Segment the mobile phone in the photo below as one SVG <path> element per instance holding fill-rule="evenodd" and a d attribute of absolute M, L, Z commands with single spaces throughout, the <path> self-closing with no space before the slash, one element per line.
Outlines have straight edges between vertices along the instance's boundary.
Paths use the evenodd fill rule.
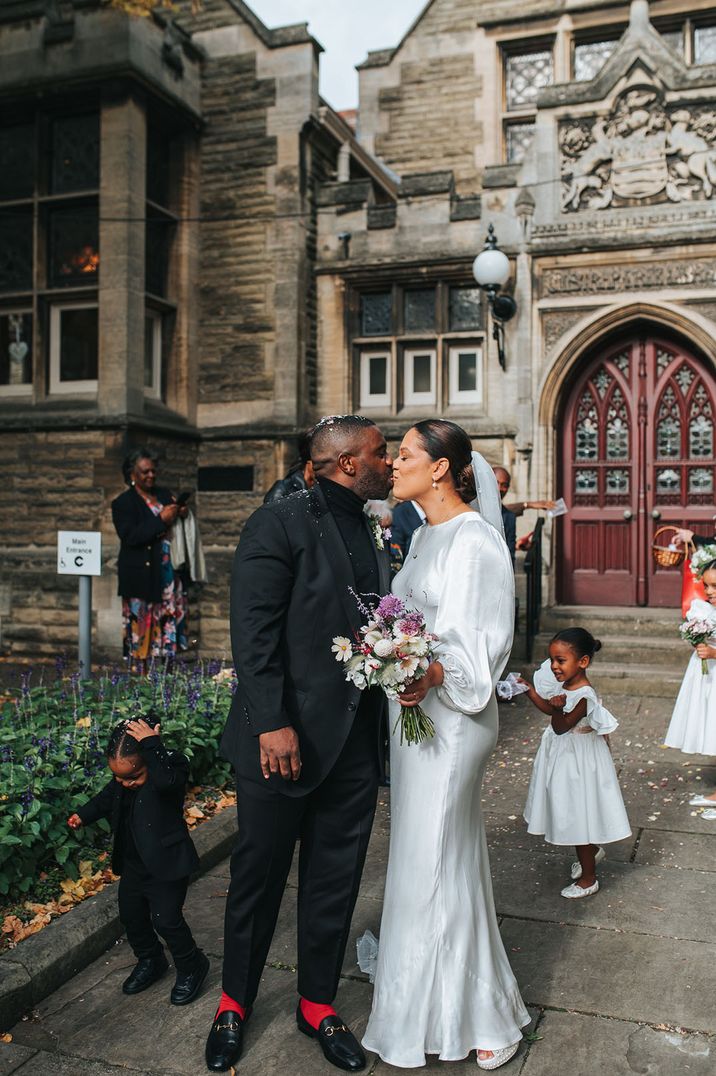
<path fill-rule="evenodd" d="M 180 493 L 176 500 L 177 505 L 184 506 L 188 502 L 192 495 L 192 491 L 188 490 Z"/>

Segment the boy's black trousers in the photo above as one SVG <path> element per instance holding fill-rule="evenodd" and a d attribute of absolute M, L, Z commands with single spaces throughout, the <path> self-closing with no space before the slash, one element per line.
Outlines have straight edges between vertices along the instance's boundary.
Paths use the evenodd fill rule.
<path fill-rule="evenodd" d="M 157 934 L 166 942 L 178 974 L 187 974 L 195 969 L 197 949 L 190 929 L 183 916 L 183 906 L 189 882 L 188 877 L 172 881 L 158 879 L 148 873 L 140 861 L 129 859 L 123 865 L 118 894 L 119 915 L 132 950 L 138 959 L 158 957 L 163 951 Z"/>

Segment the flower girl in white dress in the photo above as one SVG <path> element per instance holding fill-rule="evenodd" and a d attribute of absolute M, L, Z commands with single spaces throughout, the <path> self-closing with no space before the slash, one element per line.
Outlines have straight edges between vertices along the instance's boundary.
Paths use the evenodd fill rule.
<path fill-rule="evenodd" d="M 573 899 L 587 897 L 599 891 L 595 865 L 605 857 L 603 845 L 627 838 L 631 832 L 607 738 L 619 725 L 614 717 L 600 702 L 586 675 L 591 660 L 601 645 L 585 628 L 568 628 L 556 634 L 549 645 L 549 657 L 536 672 L 528 694 L 535 705 L 552 719 L 544 732 L 534 763 L 524 815 L 530 833 L 544 836 L 547 842 L 556 845 L 575 845 L 578 858 L 571 868 L 572 883 L 560 892 L 563 897 Z"/>
<path fill-rule="evenodd" d="M 688 754 L 716 755 L 716 560 L 704 567 L 700 575 L 703 582 L 707 600 L 694 599 L 687 614 L 687 618 L 714 622 L 714 638 L 695 647 L 689 662 L 678 694 L 664 744 Z M 706 812 L 700 817 L 716 818 L 716 792 L 710 796 L 698 795 L 690 799 L 690 805 L 710 807 L 714 813 Z M 706 661 L 707 673 L 702 672 L 702 661 Z"/>

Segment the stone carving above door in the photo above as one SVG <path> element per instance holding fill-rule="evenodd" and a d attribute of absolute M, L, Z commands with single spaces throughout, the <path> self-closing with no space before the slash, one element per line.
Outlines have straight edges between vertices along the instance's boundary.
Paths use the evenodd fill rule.
<path fill-rule="evenodd" d="M 564 212 L 650 205 L 665 202 L 691 202 L 711 199 L 716 189 L 716 106 L 665 102 L 663 92 L 654 85 L 644 84 L 631 87 L 620 94 L 607 115 L 588 118 L 563 120 L 558 128 L 562 185 L 561 207 Z"/>

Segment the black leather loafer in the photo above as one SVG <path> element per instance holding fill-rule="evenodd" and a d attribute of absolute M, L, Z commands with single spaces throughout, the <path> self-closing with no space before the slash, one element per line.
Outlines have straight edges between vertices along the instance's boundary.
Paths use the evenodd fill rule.
<path fill-rule="evenodd" d="M 338 1016 L 330 1015 L 324 1018 L 316 1030 L 304 1018 L 299 1004 L 296 1015 L 298 1029 L 307 1036 L 317 1039 L 325 1057 L 332 1065 L 347 1071 L 354 1072 L 362 1070 L 366 1065 L 366 1057 L 354 1035 Z"/>
<path fill-rule="evenodd" d="M 185 1005 L 193 1001 L 198 994 L 209 970 L 210 964 L 209 960 L 203 952 L 198 951 L 195 968 L 191 972 L 177 975 L 175 983 L 170 995 L 170 1002 L 174 1005 Z"/>
<path fill-rule="evenodd" d="M 205 1051 L 205 1058 L 208 1069 L 213 1072 L 225 1072 L 236 1065 L 241 1055 L 243 1043 L 243 1028 L 252 1010 L 248 1009 L 244 1021 L 236 1010 L 228 1010 L 220 1014 L 214 1022 L 208 1036 Z"/>
<path fill-rule="evenodd" d="M 145 990 L 165 974 L 169 966 L 165 956 L 162 952 L 161 956 L 140 959 L 131 973 L 122 986 L 123 993 L 127 995 L 135 995 Z"/>

